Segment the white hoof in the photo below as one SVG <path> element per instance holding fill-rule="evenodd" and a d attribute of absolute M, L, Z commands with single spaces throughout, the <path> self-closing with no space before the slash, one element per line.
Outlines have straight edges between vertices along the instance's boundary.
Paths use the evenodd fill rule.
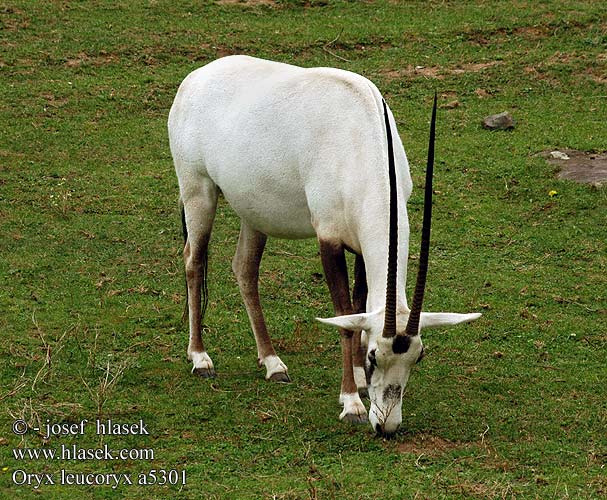
<path fill-rule="evenodd" d="M 192 352 L 188 356 L 193 363 L 192 373 L 200 376 L 204 378 L 212 378 L 216 376 L 215 370 L 211 359 L 206 352 Z"/>
<path fill-rule="evenodd" d="M 282 382 L 289 382 L 288 369 L 286 365 L 282 362 L 278 356 L 267 356 L 262 362 L 266 368 L 266 380 L 272 380 Z"/>
<path fill-rule="evenodd" d="M 339 419 L 346 422 L 361 423 L 367 423 L 367 413 L 358 393 L 353 394 L 340 394 L 340 402 L 344 407 L 340 415 Z"/>

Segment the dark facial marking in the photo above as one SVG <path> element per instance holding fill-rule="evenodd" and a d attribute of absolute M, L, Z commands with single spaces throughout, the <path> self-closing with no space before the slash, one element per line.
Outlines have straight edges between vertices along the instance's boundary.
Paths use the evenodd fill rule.
<path fill-rule="evenodd" d="M 416 364 L 420 362 L 424 357 L 425 355 L 425 351 L 422 345 L 422 349 L 420 354 L 416 362 Z"/>
<path fill-rule="evenodd" d="M 375 350 L 371 350 L 368 355 L 369 362 L 371 366 L 376 367 L 377 365 L 376 356 L 376 352 Z"/>
<path fill-rule="evenodd" d="M 409 335 L 397 335 L 394 339 L 394 341 L 392 345 L 392 349 L 395 354 L 402 354 L 407 352 L 410 346 L 411 340 Z"/>
<path fill-rule="evenodd" d="M 375 349 L 369 352 L 368 357 L 368 369 L 366 370 L 367 382 L 370 383 L 371 378 L 374 371 L 377 366 Z"/>
<path fill-rule="evenodd" d="M 402 390 L 401 385 L 391 384 L 385 388 L 383 395 L 383 401 L 395 400 L 399 400 L 401 398 Z"/>

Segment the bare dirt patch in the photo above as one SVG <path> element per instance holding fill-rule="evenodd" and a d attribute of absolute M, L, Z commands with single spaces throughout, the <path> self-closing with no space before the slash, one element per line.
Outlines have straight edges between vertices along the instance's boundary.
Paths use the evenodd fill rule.
<path fill-rule="evenodd" d="M 92 56 L 82 52 L 75 57 L 69 58 L 65 61 L 64 65 L 69 68 L 77 68 L 82 66 L 91 65 L 97 67 L 116 63 L 120 61 L 120 57 L 116 54 L 104 53 Z"/>
<path fill-rule="evenodd" d="M 607 182 L 607 152 L 595 153 L 566 149 L 555 151 L 546 151 L 539 154 L 547 159 L 548 163 L 558 166 L 561 169 L 557 175 L 559 179 L 567 179 L 582 183 L 586 183 L 594 185 L 598 187 Z"/>
<path fill-rule="evenodd" d="M 464 33 L 465 39 L 470 43 L 483 46 L 500 43 L 513 37 L 519 37 L 526 40 L 533 41 L 544 39 L 550 36 L 554 30 L 551 26 L 545 25 L 538 25 L 534 26 L 526 26 L 511 28 L 500 28 L 492 30 L 472 30 Z"/>
<path fill-rule="evenodd" d="M 595 57 L 581 52 L 564 52 L 558 51 L 553 54 L 544 60 L 535 62 L 534 64 L 523 67 L 523 71 L 534 78 L 549 82 L 554 85 L 558 85 L 558 75 L 563 72 L 571 73 L 573 77 L 579 80 L 586 79 L 602 85 L 607 85 L 607 54 L 601 54 Z"/>
<path fill-rule="evenodd" d="M 515 498 L 510 484 L 506 482 L 502 483 L 495 481 L 491 483 L 474 482 L 467 480 L 462 480 L 457 484 L 450 486 L 450 490 L 466 498 L 493 499 Z"/>
<path fill-rule="evenodd" d="M 603 85 L 607 85 L 607 71 L 598 68 L 588 67 L 585 72 L 590 79 L 595 82 Z"/>
<path fill-rule="evenodd" d="M 5 30 L 14 32 L 27 29 L 30 25 L 30 20 L 23 10 L 17 8 L 7 7 L 0 9 L 0 14 L 2 14 L 2 25 Z"/>
<path fill-rule="evenodd" d="M 451 67 L 444 67 L 434 66 L 430 67 L 409 65 L 405 68 L 400 70 L 386 70 L 382 72 L 384 76 L 393 79 L 405 77 L 413 78 L 420 77 L 431 79 L 443 79 L 447 76 L 456 75 L 461 75 L 471 73 L 477 73 L 489 68 L 499 65 L 502 61 L 489 61 L 491 62 L 469 63 Z"/>
<path fill-rule="evenodd" d="M 261 6 L 259 5 L 268 6 L 275 6 L 277 2 L 274 0 L 218 0 L 216 3 L 219 5 L 232 5 L 255 6 Z"/>
<path fill-rule="evenodd" d="M 588 33 L 594 30 L 604 33 L 607 23 L 603 22 L 597 23 L 594 19 L 590 18 L 586 21 L 578 20 L 571 20 L 564 23 L 555 18 L 558 17 L 553 13 L 543 13 L 543 22 L 528 26 L 502 27 L 491 29 L 473 29 L 465 31 L 462 35 L 467 42 L 474 44 L 483 46 L 503 43 L 515 38 L 533 42 L 543 40 L 550 37 L 557 36 L 567 33 L 575 34 L 580 33 Z M 526 10 L 527 6 L 523 4 L 519 7 Z"/>
<path fill-rule="evenodd" d="M 465 449 L 469 447 L 468 443 L 455 442 L 436 436 L 425 434 L 420 434 L 412 437 L 411 441 L 404 442 L 398 445 L 397 450 L 402 453 L 409 453 L 417 455 L 435 456 L 439 456 L 456 449 Z"/>
<path fill-rule="evenodd" d="M 491 62 L 473 63 L 465 64 L 461 66 L 447 70 L 449 73 L 458 74 L 474 73 L 479 72 L 491 67 L 501 64 L 501 61 L 489 61 Z"/>

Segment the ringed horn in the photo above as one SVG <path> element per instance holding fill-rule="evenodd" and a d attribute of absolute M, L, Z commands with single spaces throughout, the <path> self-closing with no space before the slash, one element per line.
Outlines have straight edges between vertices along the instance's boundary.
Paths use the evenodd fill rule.
<path fill-rule="evenodd" d="M 399 337 L 416 336 L 419 332 L 419 325 L 424 295 L 428 264 L 432 207 L 432 185 L 434 161 L 435 126 L 436 119 L 437 95 L 435 91 L 432 113 L 425 183 L 424 206 L 419 266 L 411 309 L 405 331 Z M 384 115 L 387 134 L 390 194 L 388 268 L 386 298 L 385 317 L 383 336 L 387 338 L 393 337 L 397 334 L 396 327 L 396 303 L 397 249 L 398 244 L 397 223 L 398 225 L 396 178 L 393 149 L 393 143 L 386 104 L 384 100 Z"/>

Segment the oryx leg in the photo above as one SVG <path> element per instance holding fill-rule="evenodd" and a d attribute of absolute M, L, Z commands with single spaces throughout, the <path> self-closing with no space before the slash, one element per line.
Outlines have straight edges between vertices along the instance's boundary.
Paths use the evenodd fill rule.
<path fill-rule="evenodd" d="M 324 241 L 319 238 L 321 258 L 324 271 L 334 306 L 336 315 L 352 314 L 352 307 L 349 290 L 347 267 L 343 245 L 328 241 Z M 353 331 L 340 329 L 343 361 L 343 367 L 340 397 L 340 402 L 343 406 L 343 410 L 340 415 L 340 419 L 348 422 L 363 423 L 367 422 L 367 414 L 358 392 L 353 370 Z"/>
<path fill-rule="evenodd" d="M 365 362 L 367 346 L 363 340 L 361 343 L 361 331 L 355 331 L 353 335 L 352 345 L 353 353 L 353 372 L 359 395 L 362 397 L 368 397 L 366 372 L 365 371 Z M 362 313 L 366 311 L 367 289 L 365 266 L 363 257 L 357 254 L 355 258 L 354 273 L 355 277 L 354 286 L 352 294 L 353 298 L 353 313 Z"/>
<path fill-rule="evenodd" d="M 182 198 L 187 236 L 183 253 L 186 273 L 189 327 L 189 342 L 187 350 L 187 358 L 193 362 L 192 373 L 197 374 L 205 378 L 214 377 L 215 372 L 212 360 L 207 353 L 202 340 L 202 323 L 207 301 L 206 292 L 206 277 L 208 253 L 208 245 L 217 204 L 218 191 L 214 183 L 207 179 L 198 179 L 198 183 L 192 183 L 196 188 L 189 186 L 186 192 L 182 193 Z M 200 307 L 202 299 L 204 306 Z"/>
<path fill-rule="evenodd" d="M 267 238 L 264 234 L 249 227 L 246 223 L 242 220 L 237 250 L 233 260 L 233 268 L 254 334 L 258 353 L 258 365 L 266 367 L 266 379 L 281 382 L 290 382 L 287 367 L 276 354 L 267 330 L 261 307 L 258 288 L 259 267 Z"/>

